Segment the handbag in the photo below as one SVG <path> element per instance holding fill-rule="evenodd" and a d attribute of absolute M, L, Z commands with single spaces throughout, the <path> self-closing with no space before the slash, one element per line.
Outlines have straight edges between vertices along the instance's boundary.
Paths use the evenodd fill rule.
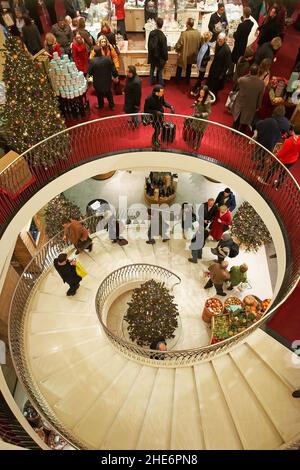
<path fill-rule="evenodd" d="M 238 91 L 231 91 L 228 96 L 225 104 L 225 108 L 226 108 L 231 112 L 232 112 L 234 104 L 238 94 Z"/>
<path fill-rule="evenodd" d="M 85 269 L 79 261 L 76 261 L 76 274 L 82 278 L 83 278 L 87 275 L 87 271 Z"/>

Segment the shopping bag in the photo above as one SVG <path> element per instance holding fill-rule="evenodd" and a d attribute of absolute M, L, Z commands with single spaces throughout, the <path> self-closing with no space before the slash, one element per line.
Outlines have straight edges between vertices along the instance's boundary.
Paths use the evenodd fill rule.
<path fill-rule="evenodd" d="M 233 106 L 237 97 L 238 93 L 238 91 L 231 91 L 228 96 L 226 101 L 225 106 L 230 112 L 232 112 Z"/>
<path fill-rule="evenodd" d="M 175 139 L 176 131 L 176 125 L 171 122 L 163 122 L 162 131 L 162 139 L 161 137 L 162 142 L 173 143 Z"/>
<path fill-rule="evenodd" d="M 85 269 L 79 261 L 76 261 L 76 271 L 77 275 L 81 277 L 82 278 L 83 278 L 87 275 L 87 271 Z"/>

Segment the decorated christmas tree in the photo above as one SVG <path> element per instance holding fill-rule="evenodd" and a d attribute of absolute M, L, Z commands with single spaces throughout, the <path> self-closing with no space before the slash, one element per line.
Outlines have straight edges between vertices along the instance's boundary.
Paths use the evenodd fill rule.
<path fill-rule="evenodd" d="M 134 289 L 131 300 L 128 304 L 129 307 L 124 318 L 128 324 L 128 331 L 130 339 L 141 346 L 150 346 L 151 343 L 162 337 L 166 340 L 170 338 L 174 338 L 174 332 L 178 325 L 177 317 L 178 313 L 177 306 L 174 302 L 173 297 L 163 283 L 157 282 L 153 280 L 149 280 L 141 285 L 141 287 Z"/>
<path fill-rule="evenodd" d="M 238 209 L 235 214 L 232 221 L 232 227 L 231 231 L 234 236 L 242 247 L 247 251 L 256 251 L 263 245 L 272 241 L 271 236 L 266 226 L 260 217 L 254 209 L 248 202 L 244 202 Z"/>
<path fill-rule="evenodd" d="M 58 132 L 65 129 L 65 123 L 61 116 L 57 100 L 51 87 L 47 77 L 33 60 L 29 54 L 21 47 L 13 36 L 6 34 L 3 52 L 5 57 L 5 62 L 3 76 L 6 92 L 6 100 L 3 111 L 2 118 L 5 125 L 7 146 L 21 154 L 36 144 Z M 36 149 L 28 157 L 33 165 L 41 164 L 46 167 L 53 165 L 59 159 L 65 158 L 68 150 L 68 137 L 64 135 L 54 140 L 49 151 L 49 144 Z"/>
<path fill-rule="evenodd" d="M 46 228 L 46 233 L 49 239 L 53 237 L 63 229 L 63 224 L 69 219 L 81 220 L 83 216 L 78 206 L 74 204 L 65 197 L 63 193 L 54 198 L 48 203 L 44 213 L 44 216 Z"/>

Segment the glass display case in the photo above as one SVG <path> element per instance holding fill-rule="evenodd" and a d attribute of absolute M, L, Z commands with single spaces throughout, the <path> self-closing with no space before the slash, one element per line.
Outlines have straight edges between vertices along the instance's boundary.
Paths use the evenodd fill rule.
<path fill-rule="evenodd" d="M 176 16 L 176 0 L 158 0 L 158 17 L 160 17 L 169 22 L 174 21 Z"/>

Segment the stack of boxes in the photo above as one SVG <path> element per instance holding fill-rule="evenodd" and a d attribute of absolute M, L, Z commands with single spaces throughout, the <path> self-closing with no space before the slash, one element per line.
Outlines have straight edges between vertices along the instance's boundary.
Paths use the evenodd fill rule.
<path fill-rule="evenodd" d="M 84 76 L 83 72 L 77 70 L 75 63 L 70 61 L 68 55 L 63 55 L 61 59 L 56 51 L 55 53 L 54 51 L 53 58 L 50 63 L 50 67 L 49 74 L 52 86 L 54 91 L 57 96 L 61 96 L 63 98 L 72 99 L 82 95 L 86 92 L 87 88 L 87 82 Z"/>

